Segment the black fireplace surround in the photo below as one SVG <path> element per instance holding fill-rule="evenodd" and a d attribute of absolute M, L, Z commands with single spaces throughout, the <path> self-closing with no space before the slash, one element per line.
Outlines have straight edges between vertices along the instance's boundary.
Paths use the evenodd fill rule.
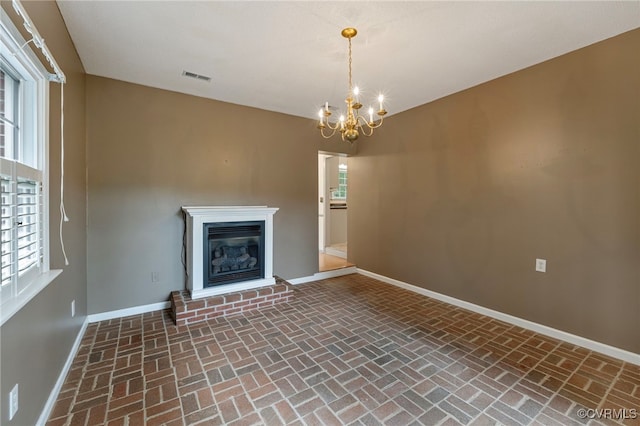
<path fill-rule="evenodd" d="M 263 278 L 265 277 L 264 267 L 265 221 L 252 221 L 250 222 L 238 222 L 204 223 L 203 228 L 204 236 L 203 240 L 204 244 L 204 287 L 211 287 Z"/>

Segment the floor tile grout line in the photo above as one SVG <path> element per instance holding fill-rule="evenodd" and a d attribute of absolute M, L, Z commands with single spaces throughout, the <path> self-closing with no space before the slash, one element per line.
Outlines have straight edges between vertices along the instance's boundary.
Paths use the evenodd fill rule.
<path fill-rule="evenodd" d="M 532 366 L 528 368 L 527 372 L 510 386 L 508 388 L 504 393 L 503 391 L 503 395 L 510 390 L 514 390 L 515 386 L 520 383 L 523 379 L 525 379 L 527 374 L 531 371 L 532 371 L 539 365 L 543 362 L 544 358 L 542 358 Z M 532 424 L 537 419 L 540 414 L 549 403 L 552 399 L 549 399 L 546 404 L 544 404 L 538 413 L 535 417 L 530 419 L 528 425 Z M 530 338 L 524 342 L 512 351 L 512 352 L 523 345 L 529 340 L 534 337 L 537 336 L 537 333 L 533 334 L 535 335 L 530 336 Z M 561 342 L 559 341 L 554 345 L 554 350 L 560 346 Z M 488 413 L 484 413 L 489 417 L 494 418 Z M 533 398 L 531 398 L 525 395 L 526 398 L 531 399 Z M 495 400 L 498 402 L 499 398 Z M 544 397 L 544 394 L 540 396 Z M 487 407 L 488 409 L 491 405 Z M 505 357 L 507 356 L 506 354 Z"/>
<path fill-rule="evenodd" d="M 209 378 L 205 371 L 207 371 L 205 366 L 202 362 L 202 359 L 198 356 L 201 365 L 207 382 L 209 384 L 213 405 L 215 408 L 218 416 L 222 419 L 222 412 L 219 406 L 219 403 L 216 398 L 213 389 L 214 384 L 210 383 Z M 214 338 L 215 333 L 210 321 L 208 319 L 207 323 L 207 327 L 210 331 L 210 335 Z M 231 364 L 225 350 L 223 353 L 227 364 Z M 218 347 L 222 350 L 222 349 L 218 343 Z M 214 321 L 218 322 L 217 317 Z"/>
<path fill-rule="evenodd" d="M 372 345 L 378 346 L 377 343 L 381 340 L 387 340 L 394 341 L 383 335 L 383 339 L 377 339 L 373 341 L 369 341 L 365 347 Z M 383 317 L 380 322 L 385 322 L 384 320 L 388 318 L 393 322 L 397 322 L 397 319 L 388 314 L 382 313 Z M 397 372 L 400 371 L 400 367 L 392 371 L 389 371 L 388 374 L 392 375 Z M 419 415 L 415 415 L 411 414 L 411 419 L 415 421 L 419 418 Z M 374 410 L 367 410 L 367 412 L 361 416 L 361 417 L 367 414 L 371 414 Z M 414 323 L 411 323 L 409 326 L 414 327 L 418 326 Z M 453 418 L 449 413 L 446 418 Z M 347 371 L 356 370 L 353 368 Z M 389 418 L 393 418 L 393 415 L 390 415 Z M 372 362 L 373 360 L 371 359 L 367 362 Z M 443 346 L 448 343 L 444 342 Z M 346 409 L 349 407 L 345 407 L 342 409 Z M 370 380 L 369 382 L 371 385 L 372 383 Z M 404 347 L 403 345 L 398 348 Z M 411 389 L 412 387 L 407 388 Z M 393 399 L 390 400 L 393 401 Z"/>
<path fill-rule="evenodd" d="M 516 351 L 517 349 L 522 347 L 528 341 L 533 337 L 538 336 L 538 333 L 533 333 L 528 339 L 521 342 L 520 344 L 504 355 L 498 360 L 491 365 L 485 368 L 485 369 L 481 374 L 485 372 L 490 368 L 496 365 L 504 360 L 510 354 Z M 531 371 L 542 362 L 545 358 L 540 358 L 535 364 L 527 369 L 527 371 Z M 513 389 L 526 375 L 521 377 L 508 388 L 507 391 Z M 500 335 L 503 335 L 516 326 L 511 326 L 503 331 Z M 540 411 L 541 412 L 548 406 L 551 400 L 551 399 L 546 403 L 548 404 L 543 405 Z M 560 346 L 561 342 L 562 341 L 558 341 L 554 346 L 554 350 Z M 589 355 L 586 355 L 581 362 L 580 366 L 582 366 Z M 467 334 L 471 333 L 479 328 L 479 326 L 471 330 L 469 330 Z M 531 419 L 529 423 L 534 422 L 539 415 Z M 568 376 L 566 380 L 564 381 L 563 385 L 567 383 L 571 376 Z M 552 394 L 552 398 L 559 393 L 559 390 Z M 462 336 L 457 336 L 459 337 L 455 340 L 459 340 Z M 495 338 L 491 340 L 495 342 Z M 572 403 L 577 404 L 573 400 Z M 613 386 L 614 381 L 613 383 L 609 386 Z M 579 367 L 578 368 L 575 370 L 579 370 Z"/>
<path fill-rule="evenodd" d="M 430 353 L 436 352 L 443 347 L 449 345 L 453 346 L 452 343 L 463 338 L 464 335 L 471 333 L 481 327 L 482 327 L 482 324 L 477 324 L 474 328 L 469 330 L 463 335 L 456 336 L 453 340 L 449 341 L 445 341 L 439 338 L 437 339 L 443 344 L 437 348 L 433 348 L 433 349 Z M 518 347 L 522 345 L 519 345 L 511 351 L 506 353 L 503 357 L 496 361 L 492 364 L 488 366 L 481 372 L 478 375 L 485 372 L 499 362 Z M 465 309 L 460 308 L 452 310 L 454 312 L 458 312 L 468 317 L 474 315 Z M 433 321 L 434 320 L 447 315 L 449 313 L 444 310 L 441 310 L 439 315 L 432 317 Z M 446 417 L 441 421 L 443 422 L 447 419 L 451 418 L 455 419 L 451 414 L 447 412 Z M 426 323 L 420 320 L 418 325 L 414 324 L 411 324 L 411 327 L 416 327 L 419 325 L 423 325 Z M 512 329 L 515 326 L 511 326 L 502 331 L 501 335 Z M 456 319 L 456 321 L 449 322 L 448 326 L 457 323 L 461 321 L 460 319 Z M 422 306 L 421 302 L 417 302 L 412 306 Z M 439 371 L 446 371 L 446 368 L 437 367 Z M 438 306 L 443 306 L 445 305 L 438 301 L 436 304 Z M 471 417 L 471 421 L 481 414 L 482 412 L 475 417 Z M 453 359 L 454 363 L 457 362 L 457 359 Z M 434 404 L 434 406 L 437 407 L 438 403 Z M 450 393 L 450 394 L 447 398 L 451 395 L 454 393 Z M 446 332 L 450 335 L 452 333 Z M 496 339 L 494 338 L 492 341 Z"/>
<path fill-rule="evenodd" d="M 546 407 L 556 412 L 559 412 L 550 406 L 551 403 L 556 396 L 561 396 L 559 397 L 566 398 L 559 393 L 563 388 L 569 381 L 574 373 L 580 370 L 580 368 L 586 361 L 592 352 L 593 351 L 589 351 L 583 358 L 580 362 L 567 377 L 558 388 L 557 390 L 552 393 L 547 402 L 541 410 L 536 418 L 543 412 Z M 569 399 L 572 404 L 569 408 L 567 412 L 571 412 L 571 410 L 580 404 L 576 401 Z M 564 342 L 560 341 L 558 347 L 562 345 Z M 569 416 L 565 413 L 559 413 L 565 416 Z M 580 346 L 575 345 L 571 345 L 575 348 Z M 572 419 L 578 423 L 582 422 Z"/>
<path fill-rule="evenodd" d="M 568 383 L 572 376 L 574 374 L 579 371 L 593 351 L 589 351 L 582 359 L 578 365 L 572 371 L 562 383 L 555 392 L 553 390 L 551 395 L 536 416 L 531 420 L 529 424 L 534 423 L 543 412 L 546 407 L 557 412 L 554 408 L 550 406 L 551 403 L 556 396 L 560 396 L 560 390 Z M 558 340 L 551 353 L 560 348 L 565 341 Z M 543 362 L 545 358 L 541 358 L 534 366 L 529 369 L 529 372 L 533 370 Z M 571 400 L 572 408 L 577 405 L 581 405 L 578 402 Z M 509 388 L 512 389 L 523 379 L 520 379 Z M 536 332 L 533 336 L 544 336 Z M 575 348 L 582 348 L 577 345 L 571 345 Z M 560 413 L 565 416 L 568 414 Z M 549 376 L 546 373 L 545 376 Z"/>
<path fill-rule="evenodd" d="M 491 364 L 485 367 L 483 371 L 479 372 L 476 377 L 485 373 L 490 369 L 497 366 L 501 363 L 504 363 L 504 359 L 506 358 L 524 345 L 532 338 L 538 336 L 537 332 L 533 334 L 513 348 Z M 520 329 L 523 328 L 517 326 L 508 324 L 498 320 L 494 320 L 501 324 L 509 326 L 498 335 L 497 335 L 488 342 L 493 342 L 499 337 L 504 336 L 509 331 L 515 328 Z M 478 418 L 483 414 L 493 419 L 493 417 L 485 411 L 500 399 L 496 398 L 493 402 L 478 414 L 476 416 L 472 417 L 470 421 L 473 421 Z M 503 394 L 513 389 L 527 374 L 521 376 L 501 394 Z M 463 335 L 458 337 L 450 343 L 461 339 L 466 335 L 478 330 L 483 325 L 479 325 L 469 330 Z M 533 370 L 537 365 L 541 363 L 543 359 L 541 358 L 537 363 L 527 369 L 527 372 Z M 461 307 L 458 312 L 464 312 L 469 311 Z M 535 419 L 531 419 L 529 423 L 530 425 Z M 554 349 L 561 343 L 557 342 Z M 508 364 L 506 364 L 511 368 L 516 368 Z M 489 317 L 482 315 L 491 321 Z M 467 353 L 469 356 L 472 351 Z M 505 374 L 504 373 L 500 375 L 500 377 Z M 468 315 L 473 317 L 473 314 Z M 509 371 L 505 371 L 506 374 Z M 523 371 L 522 373 L 527 373 Z"/>
<path fill-rule="evenodd" d="M 507 352 L 501 357 L 486 367 L 476 375 L 476 377 L 485 373 L 490 369 L 496 366 L 504 360 L 510 354 L 514 352 L 523 345 L 527 341 L 532 337 L 522 342 Z M 468 330 L 464 335 L 458 336 L 453 340 L 449 342 L 445 342 L 445 346 L 462 339 L 465 335 L 470 334 L 477 330 L 483 326 L 482 324 L 476 326 L 472 329 Z M 500 398 L 495 398 L 492 404 L 486 407 L 484 410 L 480 410 L 480 413 L 470 419 L 470 423 L 471 422 L 478 418 L 483 414 L 484 414 L 493 419 L 494 418 L 485 411 L 494 404 Z M 495 337 L 488 342 L 493 342 L 499 337 L 503 336 L 509 331 L 517 327 L 517 326 L 505 323 L 503 324 L 509 326 L 503 330 L 499 335 L 493 336 Z M 473 317 L 473 313 L 463 308 L 458 308 L 454 311 L 463 313 Z M 515 384 L 519 382 L 520 379 L 506 389 L 508 390 L 512 389 Z M 490 321 L 494 320 L 484 315 L 480 314 L 484 318 L 488 318 Z M 466 355 L 470 355 L 472 351 L 470 352 L 466 351 Z M 446 420 L 450 416 L 449 414 L 442 421 Z M 455 395 L 452 393 L 447 396 L 447 400 L 451 395 Z M 500 325 L 504 322 L 497 320 Z M 438 350 L 436 348 L 431 352 L 435 352 Z M 434 404 L 434 406 L 438 406 L 439 404 Z M 453 361 L 457 363 L 457 359 Z M 446 315 L 445 313 L 440 315 Z M 502 392 L 503 394 L 507 391 Z M 444 369 L 439 369 L 442 371 Z"/>
<path fill-rule="evenodd" d="M 179 403 L 182 422 L 183 426 L 187 424 L 186 419 L 184 408 L 182 402 L 183 398 L 180 394 L 179 386 L 176 384 L 176 389 L 178 396 Z M 176 382 L 178 381 L 177 372 L 176 367 L 172 360 L 174 374 Z M 199 363 L 202 369 L 204 375 L 204 368 L 202 364 L 201 360 L 199 356 L 197 356 Z M 191 328 L 187 327 L 189 331 L 190 340 L 193 342 L 193 336 L 191 332 Z M 167 322 L 166 321 L 163 323 L 166 331 L 167 326 Z M 199 400 L 196 395 L 196 399 L 199 407 Z M 194 353 L 198 353 L 194 345 Z M 170 340 L 167 332 L 168 343 Z M 208 384 L 208 379 L 206 379 L 206 380 Z M 212 393 L 212 399 L 213 397 L 213 391 Z"/>
<path fill-rule="evenodd" d="M 482 374 L 492 367 L 498 364 L 519 348 L 526 344 L 527 341 L 534 337 L 540 336 L 547 337 L 534 332 L 528 339 L 523 341 L 491 365 L 485 368 L 485 370 L 478 374 Z M 538 414 L 530 420 L 529 424 L 533 423 L 540 415 L 544 409 L 548 407 L 552 409 L 549 405 L 555 396 L 559 394 L 560 389 L 567 383 L 571 377 L 571 373 L 560 387 L 551 396 L 545 405 L 544 404 Z M 616 379 L 612 380 L 607 393 L 601 400 L 600 404 L 604 404 L 606 397 L 613 387 L 622 370 L 622 366 L 617 375 Z M 580 370 L 580 368 L 586 360 L 594 351 L 590 351 L 582 360 L 577 368 L 573 372 Z M 544 358 L 540 358 L 535 364 L 527 369 L 528 372 L 533 370 L 544 361 Z M 509 390 L 511 390 L 526 377 L 526 374 L 521 377 L 508 388 L 505 393 Z M 522 328 L 514 325 L 511 325 L 500 334 L 502 335 L 515 328 Z M 471 419 L 472 421 L 478 417 L 483 413 L 492 418 L 486 411 L 492 404 L 475 417 Z M 556 350 L 563 343 L 561 340 L 553 339 L 557 340 L 553 350 Z M 478 326 L 465 333 L 469 335 L 482 326 Z M 467 311 L 463 308 L 459 308 L 458 311 Z M 575 401 L 571 401 L 574 405 L 579 403 Z M 457 341 L 465 335 L 457 337 Z M 495 337 L 490 341 L 496 341 Z M 503 321 L 496 320 L 501 323 Z M 510 324 L 504 323 L 504 324 L 508 325 Z M 497 398 L 494 402 L 498 400 Z"/>
<path fill-rule="evenodd" d="M 615 386 L 618 382 L 627 363 L 622 361 L 619 371 L 617 373 L 615 378 L 611 380 L 611 384 L 609 385 L 607 390 L 601 399 L 600 403 L 598 405 L 597 409 L 603 409 L 610 393 L 611 393 Z M 607 420 L 613 421 L 617 424 L 622 425 L 625 423 L 611 419 Z M 625 408 L 627 407 L 622 407 Z"/>

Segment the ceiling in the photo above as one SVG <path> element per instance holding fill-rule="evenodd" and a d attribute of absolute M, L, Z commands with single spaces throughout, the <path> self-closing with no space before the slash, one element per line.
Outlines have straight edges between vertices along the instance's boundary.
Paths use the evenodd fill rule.
<path fill-rule="evenodd" d="M 361 101 L 366 106 L 382 91 L 387 99 L 385 107 L 392 114 L 417 106 L 630 30 L 640 27 L 640 1 L 533 1 L 529 2 L 391 1 L 382 2 L 272 1 L 58 1 L 60 10 L 87 73 L 163 89 L 314 119 L 325 101 L 338 108 L 342 108 L 347 90 L 347 41 L 339 33 L 347 26 L 357 27 L 359 33 L 353 40 L 353 79 L 362 92 Z M 184 70 L 211 77 L 210 82 L 184 77 Z"/>

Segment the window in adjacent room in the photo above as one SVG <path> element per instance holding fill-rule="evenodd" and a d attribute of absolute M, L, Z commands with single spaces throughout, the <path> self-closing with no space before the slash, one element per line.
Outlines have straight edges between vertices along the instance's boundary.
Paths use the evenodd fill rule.
<path fill-rule="evenodd" d="M 346 200 L 347 196 L 347 169 L 346 165 L 340 164 L 338 174 L 338 188 L 331 193 L 332 199 Z"/>

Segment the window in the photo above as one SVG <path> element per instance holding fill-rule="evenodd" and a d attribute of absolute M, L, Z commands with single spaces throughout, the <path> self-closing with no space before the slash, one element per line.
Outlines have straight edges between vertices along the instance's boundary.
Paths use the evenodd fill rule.
<path fill-rule="evenodd" d="M 337 199 L 346 200 L 347 196 L 347 171 L 346 167 L 341 164 L 339 168 L 338 175 L 338 185 L 337 189 L 333 191 L 331 195 L 332 199 Z"/>
<path fill-rule="evenodd" d="M 1 197 L 1 249 L 0 298 L 3 323 L 53 279 L 48 267 L 48 229 L 47 182 L 46 178 L 47 154 L 48 73 L 10 22 L 4 15 L 0 28 L 0 175 Z"/>

